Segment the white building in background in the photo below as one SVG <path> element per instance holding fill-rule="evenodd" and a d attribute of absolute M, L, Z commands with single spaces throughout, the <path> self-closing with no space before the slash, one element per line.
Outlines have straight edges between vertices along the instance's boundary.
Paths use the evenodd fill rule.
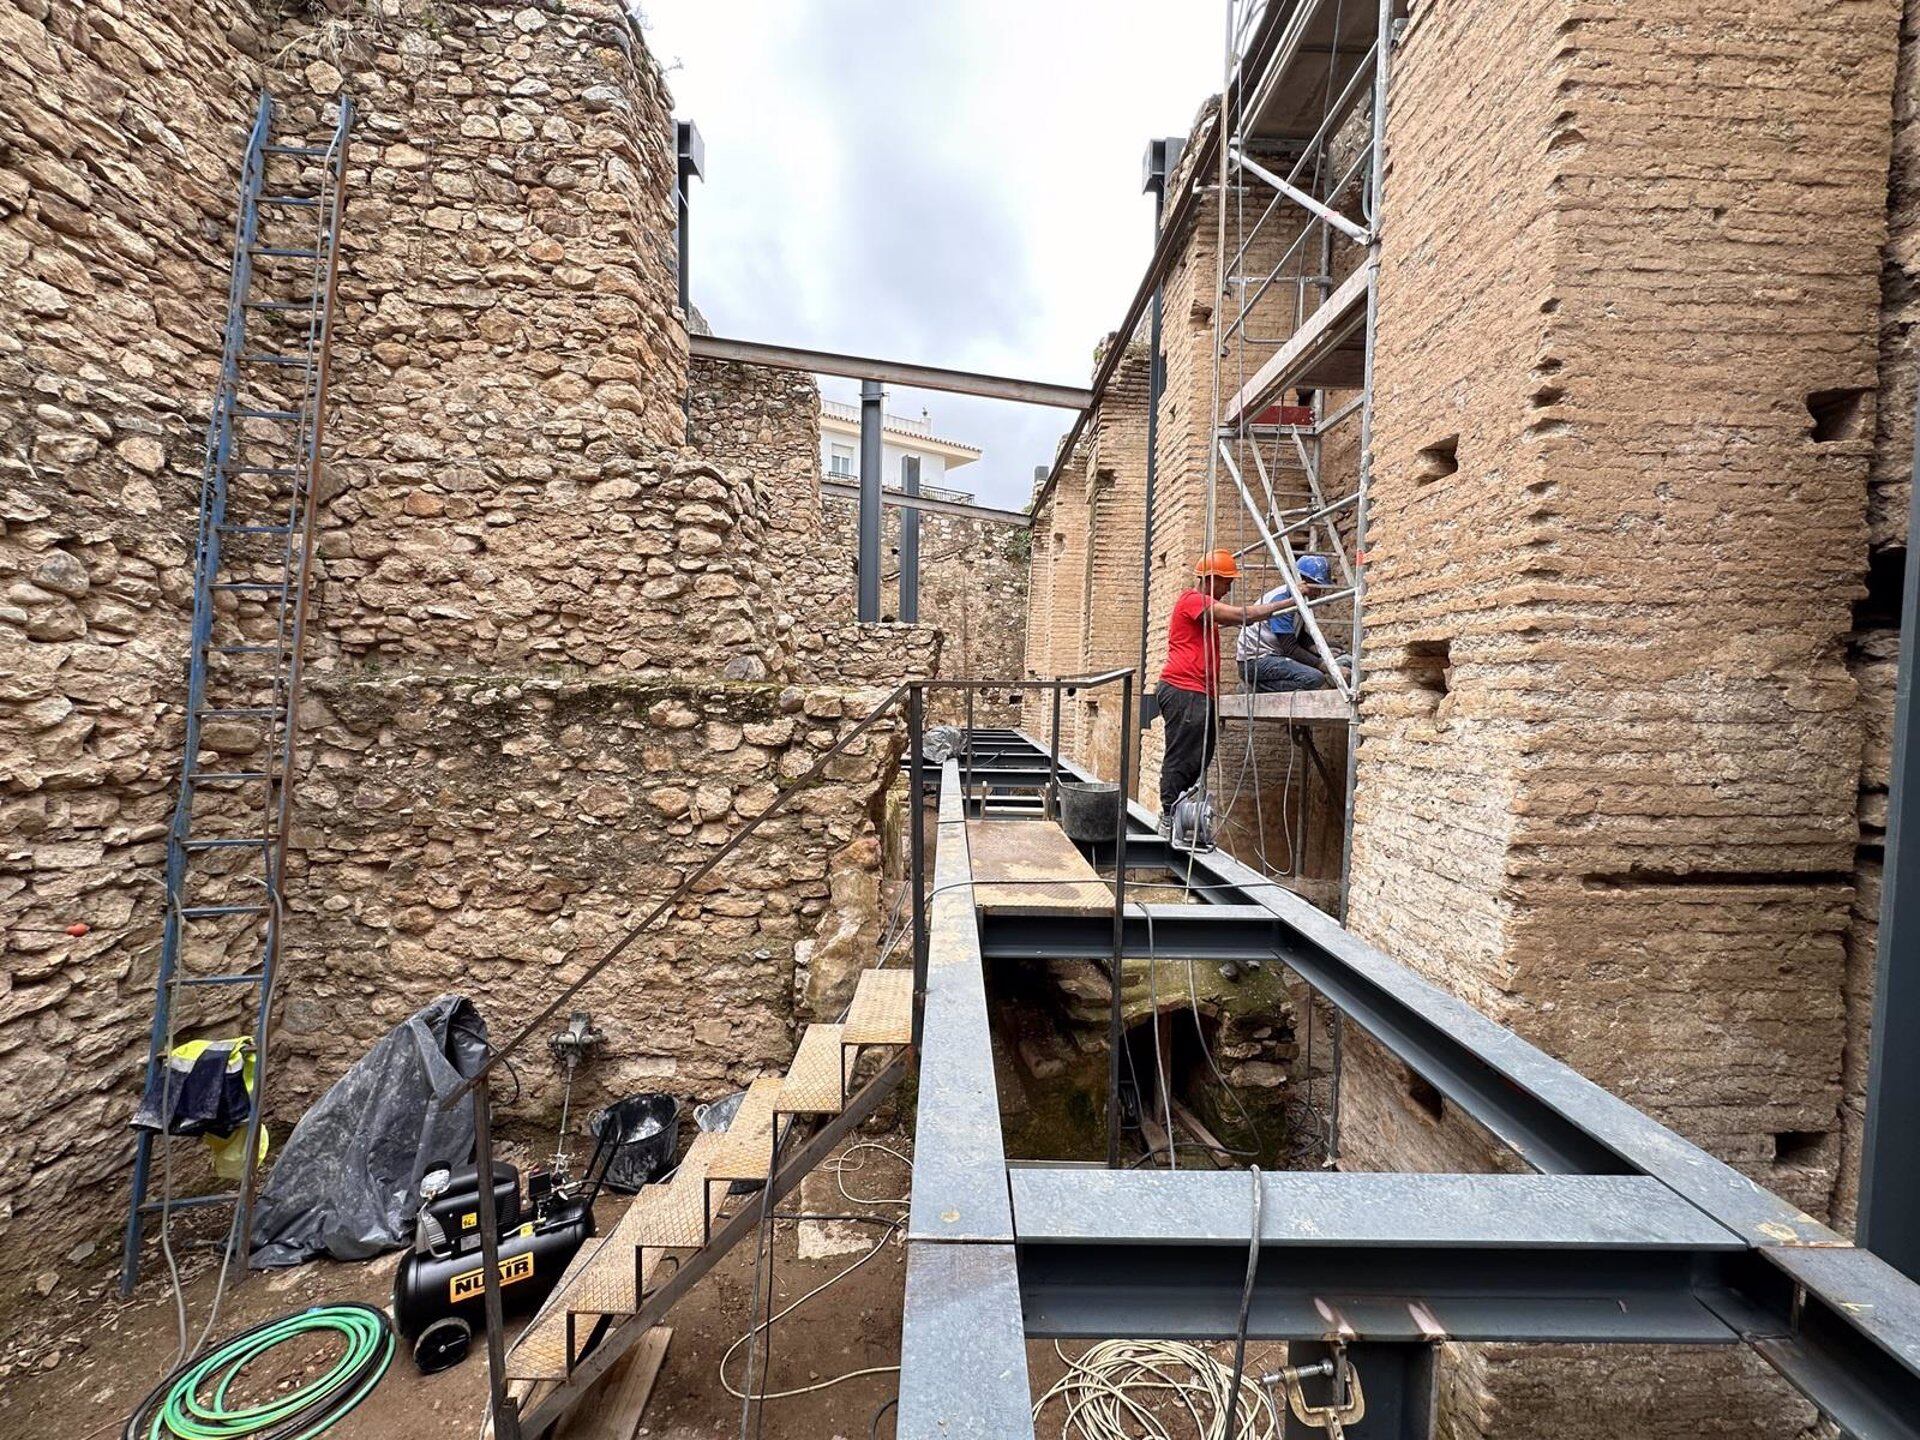
<path fill-rule="evenodd" d="M 889 489 L 903 488 L 902 460 L 912 457 L 920 460 L 920 482 L 923 492 L 954 490 L 946 478 L 950 472 L 979 458 L 982 450 L 964 443 L 935 435 L 926 410 L 917 420 L 885 412 L 883 419 L 882 486 Z M 825 477 L 857 484 L 859 474 L 860 405 L 821 400 L 821 469 Z"/>

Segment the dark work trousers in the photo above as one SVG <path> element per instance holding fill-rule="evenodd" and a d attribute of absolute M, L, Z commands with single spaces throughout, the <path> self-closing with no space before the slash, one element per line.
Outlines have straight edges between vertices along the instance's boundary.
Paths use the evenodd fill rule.
<path fill-rule="evenodd" d="M 1165 727 L 1164 748 L 1160 780 L 1161 816 L 1169 816 L 1177 799 L 1198 781 L 1212 758 L 1216 736 L 1215 706 L 1211 697 L 1161 682 L 1155 694 Z"/>

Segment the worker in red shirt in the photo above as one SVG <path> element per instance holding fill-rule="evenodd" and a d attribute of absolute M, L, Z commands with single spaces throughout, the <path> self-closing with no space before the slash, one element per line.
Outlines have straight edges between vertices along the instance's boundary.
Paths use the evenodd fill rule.
<path fill-rule="evenodd" d="M 1293 599 L 1236 606 L 1224 600 L 1239 572 L 1233 552 L 1219 548 L 1207 554 L 1196 567 L 1197 583 L 1176 600 L 1169 622 L 1167 655 L 1156 694 L 1158 710 L 1166 725 L 1160 782 L 1161 828 L 1167 830 L 1175 804 L 1202 776 L 1213 754 L 1220 657 L 1219 628 L 1264 621 L 1293 605 Z"/>

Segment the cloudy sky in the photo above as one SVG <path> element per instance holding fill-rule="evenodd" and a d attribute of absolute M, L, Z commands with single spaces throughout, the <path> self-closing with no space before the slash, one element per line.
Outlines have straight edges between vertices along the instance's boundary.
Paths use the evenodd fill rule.
<path fill-rule="evenodd" d="M 706 142 L 707 176 L 692 188 L 692 297 L 719 335 L 1085 385 L 1095 343 L 1120 321 L 1151 250 L 1151 200 L 1141 193 L 1141 158 L 1150 137 L 1183 134 L 1221 74 L 1224 0 L 893 0 L 641 0 L 651 47 L 667 70 L 678 116 L 696 122 Z M 990 505 L 1024 507 L 1036 465 L 1048 464 L 1070 414 L 951 395 L 895 389 L 888 408 L 916 416 L 927 406 L 938 432 L 982 447 L 983 458 L 952 476 Z M 858 382 L 829 381 L 830 397 L 856 399 Z"/>

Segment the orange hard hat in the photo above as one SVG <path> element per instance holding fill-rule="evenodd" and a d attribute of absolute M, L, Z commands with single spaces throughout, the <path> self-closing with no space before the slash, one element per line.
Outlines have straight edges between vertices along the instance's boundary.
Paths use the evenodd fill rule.
<path fill-rule="evenodd" d="M 1236 559 L 1232 551 L 1225 549 L 1216 549 L 1205 555 L 1197 564 L 1197 574 L 1202 577 L 1217 576 L 1232 580 L 1238 578 L 1239 573 Z"/>

